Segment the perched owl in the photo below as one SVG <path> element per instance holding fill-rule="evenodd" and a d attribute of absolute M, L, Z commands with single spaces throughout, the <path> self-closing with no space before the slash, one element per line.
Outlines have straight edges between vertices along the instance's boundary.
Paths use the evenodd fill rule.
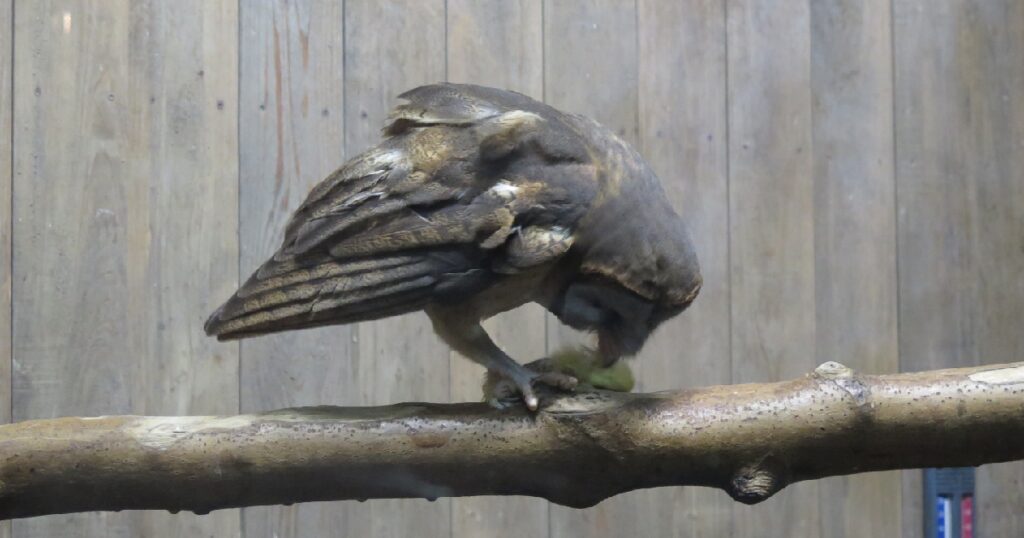
<path fill-rule="evenodd" d="M 283 244 L 205 324 L 206 333 L 227 340 L 289 330 L 378 319 L 419 310 L 427 312 L 438 335 L 454 349 L 515 386 L 531 411 L 537 408 L 536 382 L 571 390 L 577 381 L 566 373 L 527 370 L 496 346 L 480 324 L 483 319 L 532 301 L 542 305 L 571 327 L 597 333 L 597 348 L 606 365 L 638 352 L 657 325 L 686 309 L 697 295 L 702 282 L 694 249 L 683 222 L 671 206 L 658 179 L 637 152 L 610 131 L 586 117 L 567 114 L 518 93 L 473 85 L 439 84 L 417 87 L 399 96 L 406 101 L 393 109 L 379 144 L 357 156 L 317 185 L 289 220 Z"/>

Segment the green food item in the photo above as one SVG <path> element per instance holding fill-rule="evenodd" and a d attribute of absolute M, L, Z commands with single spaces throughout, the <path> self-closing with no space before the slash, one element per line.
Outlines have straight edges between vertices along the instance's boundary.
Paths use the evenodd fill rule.
<path fill-rule="evenodd" d="M 635 379 L 631 370 L 625 361 L 618 361 L 609 367 L 602 366 L 602 360 L 596 350 L 585 346 L 574 346 L 561 349 L 553 353 L 550 358 L 556 370 L 575 376 L 581 384 L 600 389 L 623 392 L 630 392 L 635 387 Z"/>
<path fill-rule="evenodd" d="M 547 358 L 540 359 L 524 365 L 528 370 L 540 373 L 557 371 L 577 378 L 578 384 L 575 390 L 585 392 L 597 389 L 622 392 L 629 392 L 635 387 L 635 379 L 626 361 L 619 361 L 609 367 L 603 367 L 600 355 L 596 350 L 586 346 L 571 346 L 560 349 Z M 516 398 L 517 393 L 514 385 L 506 379 L 502 379 L 496 372 L 487 371 L 482 385 L 483 401 L 496 402 Z"/>

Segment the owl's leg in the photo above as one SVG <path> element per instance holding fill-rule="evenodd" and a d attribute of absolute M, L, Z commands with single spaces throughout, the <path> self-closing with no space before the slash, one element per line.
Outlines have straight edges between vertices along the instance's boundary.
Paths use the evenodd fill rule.
<path fill-rule="evenodd" d="M 509 382 L 518 390 L 527 406 L 532 411 L 537 410 L 539 404 L 534 385 L 538 383 L 552 386 L 571 391 L 576 385 L 577 381 L 574 377 L 558 372 L 540 372 L 525 368 L 501 350 L 492 340 L 477 320 L 472 321 L 449 311 L 429 308 L 427 312 L 431 319 L 436 333 L 456 351 L 487 368 L 489 372 Z"/>
<path fill-rule="evenodd" d="M 555 370 L 555 363 L 550 358 L 542 358 L 523 365 L 524 369 L 537 375 L 532 380 L 532 384 L 542 384 L 557 387 L 563 390 L 570 391 L 576 388 L 578 380 L 570 374 Z M 511 378 L 505 377 L 493 370 L 488 370 L 483 383 L 483 391 L 487 400 L 493 405 L 500 408 L 506 407 L 506 402 L 519 398 L 522 391 Z"/>

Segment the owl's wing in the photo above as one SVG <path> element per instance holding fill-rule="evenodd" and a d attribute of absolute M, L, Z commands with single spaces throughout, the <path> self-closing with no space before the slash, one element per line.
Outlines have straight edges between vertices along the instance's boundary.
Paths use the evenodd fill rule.
<path fill-rule="evenodd" d="M 313 189 L 288 223 L 283 245 L 206 323 L 206 333 L 228 339 L 284 330 L 376 319 L 420 309 L 436 298 L 451 300 L 479 291 L 504 275 L 544 264 L 563 256 L 573 243 L 572 229 L 596 192 L 583 144 L 567 129 L 556 111 L 520 95 L 483 88 L 445 84 L 418 88 L 400 96 L 409 101 L 393 110 L 381 144 L 350 160 Z"/>

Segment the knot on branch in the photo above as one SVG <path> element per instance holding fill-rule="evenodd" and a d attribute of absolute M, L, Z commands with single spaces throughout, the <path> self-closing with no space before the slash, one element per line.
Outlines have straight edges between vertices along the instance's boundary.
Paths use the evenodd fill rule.
<path fill-rule="evenodd" d="M 734 500 L 750 505 L 759 503 L 767 499 L 786 485 L 786 479 L 785 464 L 776 457 L 769 455 L 754 464 L 740 468 L 732 478 L 728 492 Z"/>
<path fill-rule="evenodd" d="M 852 369 L 840 363 L 833 361 L 828 361 L 818 366 L 814 371 L 814 375 L 820 378 L 834 380 L 852 377 L 854 373 Z"/>
<path fill-rule="evenodd" d="M 814 371 L 812 375 L 817 378 L 832 383 L 847 393 L 853 400 L 859 410 L 864 408 L 868 402 L 869 390 L 857 377 L 852 369 L 840 363 L 833 361 L 829 361 L 818 366 Z"/>

